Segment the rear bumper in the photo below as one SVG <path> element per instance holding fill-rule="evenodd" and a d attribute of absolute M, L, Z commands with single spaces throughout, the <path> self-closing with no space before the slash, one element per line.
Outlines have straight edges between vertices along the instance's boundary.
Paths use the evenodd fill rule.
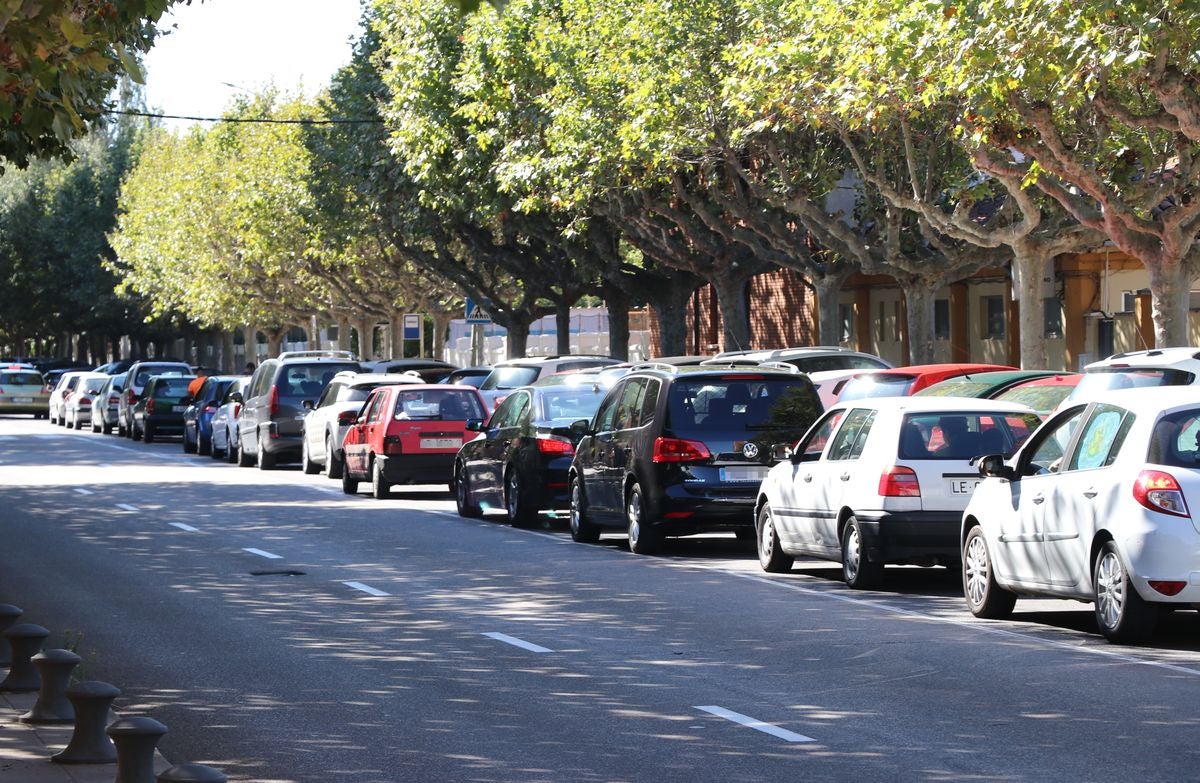
<path fill-rule="evenodd" d="M 963 513 L 956 511 L 920 512 L 856 512 L 855 516 L 860 525 L 869 562 L 895 563 L 932 558 L 943 564 L 956 563 L 960 560 L 960 535 Z"/>
<path fill-rule="evenodd" d="M 391 484 L 447 484 L 451 481 L 454 461 L 457 452 L 443 454 L 422 454 L 378 455 L 374 458 L 381 464 L 384 478 Z"/>

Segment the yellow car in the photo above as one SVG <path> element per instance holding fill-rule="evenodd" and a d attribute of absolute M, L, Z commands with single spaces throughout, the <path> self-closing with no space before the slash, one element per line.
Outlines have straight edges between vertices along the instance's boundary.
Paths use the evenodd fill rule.
<path fill-rule="evenodd" d="M 46 389 L 42 375 L 36 369 L 18 365 L 9 365 L 0 370 L 0 414 L 31 414 L 36 418 L 46 418 L 48 414 L 49 393 Z"/>

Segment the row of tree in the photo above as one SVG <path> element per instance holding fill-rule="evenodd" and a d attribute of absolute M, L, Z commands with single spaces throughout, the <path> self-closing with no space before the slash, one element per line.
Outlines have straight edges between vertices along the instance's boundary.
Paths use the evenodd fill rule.
<path fill-rule="evenodd" d="M 642 301 L 658 312 L 664 353 L 683 350 L 683 305 L 695 286 L 708 282 L 716 291 L 727 344 L 750 344 L 745 289 L 750 277 L 780 265 L 798 271 L 817 294 L 821 331 L 836 325 L 837 290 L 854 271 L 891 274 L 905 287 L 911 360 L 931 357 L 934 291 L 983 267 L 1011 264 L 1021 312 L 1021 363 L 1042 367 L 1041 277 L 1050 258 L 1111 243 L 1148 269 L 1158 345 L 1185 343 L 1189 284 L 1200 272 L 1200 199 L 1194 198 L 1200 115 L 1196 62 L 1200 9 L 1184 0 L 915 0 L 660 0 L 511 0 L 500 14 L 488 5 L 467 16 L 439 0 L 376 0 L 364 6 L 364 27 L 352 61 L 314 103 L 270 92 L 232 106 L 226 122 L 182 136 L 156 131 L 146 134 L 120 196 L 121 218 L 111 238 L 124 291 L 146 297 L 156 314 L 180 313 L 203 326 L 275 325 L 277 333 L 315 312 L 342 321 L 391 316 L 406 309 L 448 312 L 462 295 L 492 300 L 494 317 L 510 331 L 510 353 L 521 353 L 531 320 L 554 310 L 562 319 L 584 293 L 605 297 L 615 318 L 614 349 L 620 353 L 623 306 Z"/>

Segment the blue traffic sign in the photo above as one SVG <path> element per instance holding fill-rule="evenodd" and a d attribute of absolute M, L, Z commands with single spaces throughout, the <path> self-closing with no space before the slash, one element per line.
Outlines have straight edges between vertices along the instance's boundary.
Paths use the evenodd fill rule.
<path fill-rule="evenodd" d="M 493 320 L 490 311 L 491 303 L 490 299 L 483 299 L 478 302 L 474 302 L 471 298 L 466 298 L 465 321 L 469 323 L 491 324 Z"/>

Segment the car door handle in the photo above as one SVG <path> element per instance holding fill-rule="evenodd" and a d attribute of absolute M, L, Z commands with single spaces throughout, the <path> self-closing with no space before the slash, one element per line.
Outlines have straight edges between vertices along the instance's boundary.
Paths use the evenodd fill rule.
<path fill-rule="evenodd" d="M 812 479 L 812 475 L 810 474 L 805 474 L 803 477 L 803 481 L 807 483 L 811 483 Z"/>
<path fill-rule="evenodd" d="M 1088 489 L 1084 490 L 1082 494 L 1087 498 L 1090 499 L 1094 498 L 1098 493 L 1096 489 L 1089 487 Z"/>
<path fill-rule="evenodd" d="M 840 478 L 842 481 L 846 481 L 850 480 L 850 475 L 848 472 L 844 472 L 846 473 L 841 474 Z"/>
<path fill-rule="evenodd" d="M 1044 495 L 1039 493 L 1032 498 L 1032 502 L 1036 504 L 1040 504 L 1044 502 Z"/>

